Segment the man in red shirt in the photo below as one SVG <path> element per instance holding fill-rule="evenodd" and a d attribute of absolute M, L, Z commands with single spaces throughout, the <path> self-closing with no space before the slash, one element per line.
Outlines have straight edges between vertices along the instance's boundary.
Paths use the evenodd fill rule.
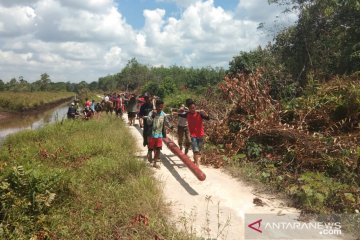
<path fill-rule="evenodd" d="M 196 106 L 194 102 L 190 100 L 187 104 L 189 109 L 189 111 L 182 114 L 179 113 L 178 116 L 181 117 L 186 118 L 188 122 L 188 126 L 190 134 L 192 147 L 194 158 L 194 163 L 198 166 L 199 166 L 201 159 L 201 150 L 204 143 L 204 138 L 205 134 L 204 130 L 203 119 L 208 120 L 210 119 L 208 115 L 205 111 L 201 110 L 196 110 Z"/>

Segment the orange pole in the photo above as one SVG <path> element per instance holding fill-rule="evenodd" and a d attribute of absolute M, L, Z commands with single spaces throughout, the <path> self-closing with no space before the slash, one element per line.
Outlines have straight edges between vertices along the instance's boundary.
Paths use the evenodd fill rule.
<path fill-rule="evenodd" d="M 166 137 L 167 138 L 163 138 L 163 141 L 171 151 L 181 159 L 184 163 L 193 173 L 200 181 L 204 181 L 206 179 L 206 175 L 201 171 L 197 165 L 193 163 L 189 157 L 182 152 L 179 148 L 173 141 Z"/>

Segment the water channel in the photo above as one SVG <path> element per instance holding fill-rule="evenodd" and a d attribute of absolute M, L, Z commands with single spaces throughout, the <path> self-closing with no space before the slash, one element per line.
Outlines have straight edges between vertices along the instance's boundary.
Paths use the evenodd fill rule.
<path fill-rule="evenodd" d="M 64 103 L 52 108 L 44 111 L 33 113 L 29 113 L 19 114 L 12 117 L 0 120 L 0 145 L 8 135 L 27 129 L 37 129 L 42 127 L 47 124 L 57 122 L 55 121 L 60 121 L 65 118 L 66 118 L 66 114 L 68 109 L 68 103 Z"/>

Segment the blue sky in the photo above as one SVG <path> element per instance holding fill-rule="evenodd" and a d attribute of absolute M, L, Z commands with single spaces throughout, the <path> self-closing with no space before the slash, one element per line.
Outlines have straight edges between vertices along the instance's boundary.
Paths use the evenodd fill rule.
<path fill-rule="evenodd" d="M 144 25 L 143 9 L 154 9 L 158 8 L 165 9 L 166 13 L 165 17 L 179 17 L 179 16 L 183 10 L 183 7 L 176 5 L 176 3 L 168 1 L 141 0 L 140 0 L 117 0 L 117 7 L 122 13 L 126 19 L 134 28 L 139 29 Z M 215 0 L 214 3 L 215 6 L 219 6 L 228 11 L 234 11 L 238 4 L 239 0 Z"/>
<path fill-rule="evenodd" d="M 282 26 L 290 25 L 296 21 L 296 14 L 282 15 L 283 9 L 276 5 L 269 6 L 268 0 L 102 0 L 0 0 L 0 79 L 6 82 L 12 78 L 21 76 L 29 82 L 38 80 L 42 73 L 48 73 L 52 81 L 88 82 L 95 81 L 100 77 L 119 72 L 134 57 L 141 63 L 151 66 L 168 66 L 175 65 L 189 67 L 220 67 L 227 68 L 230 60 L 242 51 L 249 51 L 266 44 L 273 39 L 275 32 L 280 30 Z M 264 22 L 268 32 L 260 31 L 256 28 Z M 278 23 L 274 24 L 275 19 Z"/>

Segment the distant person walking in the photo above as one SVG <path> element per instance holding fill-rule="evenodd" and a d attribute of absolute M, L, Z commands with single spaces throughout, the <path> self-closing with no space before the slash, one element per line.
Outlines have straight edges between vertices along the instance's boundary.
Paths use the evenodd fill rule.
<path fill-rule="evenodd" d="M 134 94 L 132 94 L 129 100 L 127 107 L 128 117 L 129 121 L 129 125 L 132 126 L 135 124 L 135 119 L 137 112 L 137 102 L 136 98 Z"/>
<path fill-rule="evenodd" d="M 154 109 L 154 107 L 150 99 L 150 96 L 146 95 L 144 98 L 145 102 L 140 108 L 139 115 L 139 119 L 142 119 L 142 126 L 139 127 L 142 127 L 143 125 L 143 146 L 145 146 L 148 144 L 147 139 L 148 128 L 149 128 L 148 124 L 146 124 L 146 121 L 145 117 L 147 117 L 150 112 Z"/>
<path fill-rule="evenodd" d="M 115 100 L 115 112 L 118 117 L 121 117 L 122 115 L 123 102 L 121 97 L 120 94 L 118 94 Z"/>

